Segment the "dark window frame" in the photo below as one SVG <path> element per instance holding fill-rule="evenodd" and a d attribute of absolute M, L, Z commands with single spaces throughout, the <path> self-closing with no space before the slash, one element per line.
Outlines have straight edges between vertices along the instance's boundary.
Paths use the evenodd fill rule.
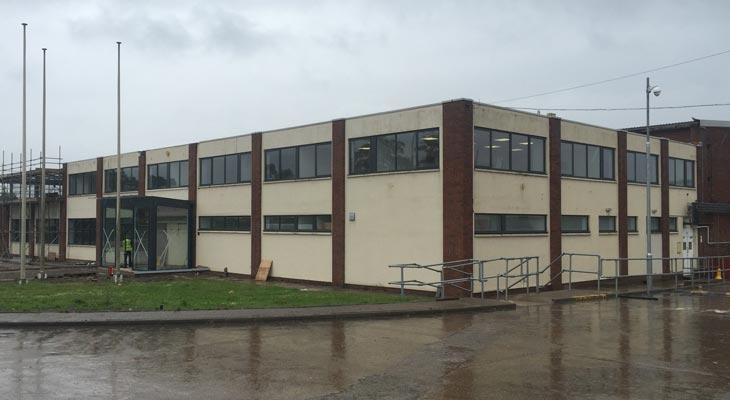
<path fill-rule="evenodd" d="M 96 218 L 80 218 L 78 219 L 68 219 L 68 245 L 91 246 L 96 246 Z"/>
<path fill-rule="evenodd" d="M 480 216 L 495 216 L 499 218 L 499 229 L 495 230 L 489 230 L 485 231 L 476 229 L 476 220 L 474 224 L 475 227 L 474 234 L 479 235 L 481 234 L 488 235 L 496 234 L 505 235 L 534 234 L 544 234 L 548 233 L 547 228 L 547 215 L 543 214 L 510 214 L 488 213 L 475 213 L 474 216 L 475 220 Z M 533 230 L 507 230 L 506 220 L 508 216 L 542 217 L 544 229 L 539 231 Z"/>
<path fill-rule="evenodd" d="M 646 152 L 627 151 L 627 183 L 641 183 L 645 184 L 647 182 L 644 180 L 640 181 L 636 179 L 637 166 L 635 157 L 638 154 L 645 156 Z M 652 181 L 649 184 L 658 185 L 660 180 L 659 161 L 659 156 L 655 154 L 651 154 L 651 158 L 653 158 L 655 162 L 655 169 L 656 173 L 654 177 L 656 179 Z M 633 173 L 634 179 L 628 179 L 631 175 L 628 170 L 629 158 L 634 157 L 634 169 Z M 649 170 L 645 172 L 649 175 Z"/>
<path fill-rule="evenodd" d="M 599 233 L 616 233 L 617 231 L 617 221 L 616 223 L 617 218 L 614 216 L 599 216 Z M 609 230 L 602 229 L 601 224 L 601 220 L 603 219 L 611 219 L 613 228 Z"/>
<path fill-rule="evenodd" d="M 639 222 L 638 216 L 627 216 L 627 233 L 638 233 L 638 220 Z M 630 226 L 629 222 L 632 218 L 634 221 L 634 230 L 630 229 L 631 224 Z"/>
<path fill-rule="evenodd" d="M 616 181 L 616 149 L 609 147 L 589 144 L 571 141 L 562 140 L 561 143 L 561 176 L 585 179 L 608 181 Z M 573 150 L 575 144 L 585 146 L 586 149 L 585 154 L 586 176 L 575 175 L 575 159 Z M 599 177 L 588 177 L 589 163 L 589 148 L 597 148 L 599 153 L 598 165 L 599 167 Z M 570 174 L 562 172 L 563 164 L 563 145 L 570 145 L 571 168 L 571 172 Z M 604 167 L 605 159 L 604 155 L 606 150 L 611 152 L 612 165 L 611 176 L 607 177 L 606 169 Z"/>
<path fill-rule="evenodd" d="M 189 186 L 190 177 L 187 178 L 188 184 L 184 185 L 180 185 L 182 171 L 189 169 L 189 160 L 178 160 L 174 161 L 151 164 L 147 166 L 147 190 L 159 190 L 170 189 L 185 188 Z M 152 178 L 151 169 L 159 170 L 160 165 L 166 165 L 166 185 L 157 185 Z M 178 175 L 175 186 L 172 186 L 170 177 L 171 165 L 176 163 L 179 164 L 178 169 Z M 183 163 L 187 164 L 187 168 L 181 168 Z M 159 176 L 156 171 L 155 176 Z"/>
<path fill-rule="evenodd" d="M 252 159 L 251 152 L 244 152 L 240 153 L 236 153 L 200 158 L 198 162 L 199 164 L 199 187 L 221 186 L 239 184 L 250 184 L 253 179 L 244 180 L 242 177 L 242 172 L 241 168 L 243 160 L 247 154 L 248 155 L 249 167 L 249 174 L 252 178 Z M 225 183 L 226 171 L 226 164 L 225 159 L 230 156 L 236 156 L 237 162 L 236 182 L 232 183 Z M 214 171 L 214 160 L 219 158 L 223 159 L 223 176 L 224 178 L 223 183 L 213 183 Z M 208 183 L 204 183 L 203 170 L 202 163 L 209 160 L 210 164 L 209 170 Z"/>
<path fill-rule="evenodd" d="M 69 188 L 68 192 L 70 196 L 78 196 L 96 194 L 96 171 L 89 171 L 80 173 L 70 174 L 68 180 Z M 84 183 L 86 179 L 90 179 L 90 183 L 89 188 L 92 189 L 88 192 L 84 190 L 85 186 Z M 80 183 L 81 187 L 81 192 L 77 191 L 78 182 L 79 178 L 81 181 Z"/>
<path fill-rule="evenodd" d="M 668 224 L 669 226 L 669 232 L 672 233 L 678 233 L 678 217 L 671 217 L 670 215 Z"/>
<path fill-rule="evenodd" d="M 561 233 L 590 233 L 590 219 L 588 215 L 561 215 Z M 563 227 L 563 221 L 562 219 L 566 217 L 570 217 L 579 218 L 585 219 L 586 223 L 586 229 L 584 230 L 574 230 L 572 229 L 568 230 Z"/>
<path fill-rule="evenodd" d="M 216 232 L 251 232 L 251 216 L 199 216 L 198 231 L 205 232 L 209 231 Z M 219 223 L 223 227 L 218 227 Z"/>
<path fill-rule="evenodd" d="M 682 159 L 680 158 L 669 157 L 668 167 L 670 171 L 674 171 L 676 167 L 675 166 L 677 162 L 681 162 L 682 166 L 683 176 L 683 182 L 678 184 L 675 175 L 674 183 L 672 179 L 668 181 L 669 186 L 676 187 L 695 188 L 695 181 L 694 177 L 695 171 L 695 161 L 693 160 Z M 692 173 L 690 177 L 687 174 L 687 168 L 689 164 Z"/>
<path fill-rule="evenodd" d="M 122 167 L 121 170 L 122 175 L 121 188 L 121 193 L 139 191 L 139 166 L 130 166 L 128 167 Z M 104 170 L 104 193 L 116 193 L 116 168 L 111 169 Z M 129 177 L 127 179 L 131 180 L 132 172 L 137 168 L 137 177 L 134 182 L 134 187 L 130 186 L 125 186 L 125 177 Z"/>
<path fill-rule="evenodd" d="M 442 148 L 441 133 L 439 127 L 434 128 L 406 131 L 351 138 L 348 141 L 348 156 L 349 160 L 348 171 L 348 175 L 353 176 L 376 174 L 394 173 L 418 171 L 436 171 L 440 170 L 440 156 Z M 416 145 L 414 148 L 414 162 L 415 168 L 401 169 L 398 168 L 398 161 L 397 152 L 394 162 L 393 169 L 388 171 L 377 171 L 377 148 L 378 138 L 389 136 L 394 136 L 396 145 L 398 141 L 398 135 L 412 134 L 416 135 Z M 439 159 L 436 163 L 436 167 L 429 166 L 421 167 L 418 148 L 418 143 L 421 134 L 428 134 L 435 133 L 438 138 L 438 149 Z M 354 161 L 352 143 L 356 141 L 364 141 L 369 139 L 370 147 L 368 157 L 368 169 L 364 172 L 354 172 Z"/>
<path fill-rule="evenodd" d="M 300 145 L 283 147 L 279 148 L 266 149 L 263 156 L 264 166 L 264 182 L 290 181 L 295 180 L 306 180 L 328 178 L 332 177 L 332 144 L 331 140 L 326 142 L 311 143 Z M 309 147 L 314 145 L 314 176 L 308 177 L 300 177 L 300 170 L 299 166 L 300 160 L 300 148 Z M 284 150 L 289 150 L 294 148 L 295 152 L 295 159 L 294 164 L 295 166 L 294 177 L 289 178 L 281 178 L 281 164 L 282 158 L 280 153 Z M 330 164 L 329 173 L 325 174 L 320 174 L 317 167 L 318 166 L 319 148 L 321 146 L 330 146 Z M 276 178 L 271 178 L 267 172 L 268 167 L 267 158 L 267 154 L 277 153 L 278 155 Z"/>
<path fill-rule="evenodd" d="M 302 215 L 266 215 L 263 222 L 264 232 L 273 232 L 296 233 L 331 233 L 332 231 L 331 227 L 332 223 L 332 219 L 330 214 L 306 214 Z M 314 225 L 312 230 L 299 230 L 299 217 L 314 217 Z M 294 218 L 294 230 L 282 230 L 280 227 L 281 218 Z M 329 218 L 329 229 L 317 229 L 317 222 L 319 217 L 324 217 Z M 275 218 L 278 222 L 275 224 L 279 226 L 279 228 L 274 230 L 268 229 L 269 221 L 272 221 L 272 225 Z"/>
<path fill-rule="evenodd" d="M 652 216 L 650 220 L 651 228 L 651 233 L 653 234 L 657 233 L 655 234 L 661 233 L 661 217 L 658 217 Z M 655 225 L 655 221 L 656 223 L 656 228 Z"/>
<path fill-rule="evenodd" d="M 475 170 L 484 170 L 505 171 L 534 174 L 546 175 L 546 164 L 547 138 L 540 136 L 526 134 L 479 127 L 474 127 L 475 143 L 477 134 L 489 134 L 489 166 L 478 163 L 477 152 L 476 147 L 474 150 L 474 166 Z M 508 168 L 497 168 L 492 166 L 494 158 L 493 151 L 494 144 L 492 140 L 492 136 L 493 132 L 509 135 L 509 153 Z M 527 139 L 527 160 L 528 166 L 526 171 L 513 169 L 513 159 L 512 155 L 513 145 L 513 135 L 525 136 Z M 542 164 L 539 169 L 533 167 L 533 145 L 532 140 L 538 140 L 542 142 L 543 155 L 542 156 Z"/>

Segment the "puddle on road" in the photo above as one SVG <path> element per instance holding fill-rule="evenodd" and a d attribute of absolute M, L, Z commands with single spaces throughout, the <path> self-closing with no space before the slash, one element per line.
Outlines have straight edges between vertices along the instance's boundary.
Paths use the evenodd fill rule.
<path fill-rule="evenodd" d="M 730 314 L 730 310 L 708 309 L 710 310 L 705 310 L 701 312 L 710 312 L 718 314 Z"/>

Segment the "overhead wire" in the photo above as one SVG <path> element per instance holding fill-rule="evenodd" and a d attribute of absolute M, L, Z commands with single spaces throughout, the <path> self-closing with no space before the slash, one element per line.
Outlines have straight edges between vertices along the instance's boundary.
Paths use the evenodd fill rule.
<path fill-rule="evenodd" d="M 629 107 L 607 108 L 551 108 L 529 107 L 508 107 L 513 109 L 533 111 L 633 111 L 646 110 L 646 107 Z M 680 105 L 676 106 L 653 106 L 651 110 L 664 109 L 681 109 L 692 108 L 711 107 L 730 106 L 730 103 L 712 103 L 710 104 Z"/>

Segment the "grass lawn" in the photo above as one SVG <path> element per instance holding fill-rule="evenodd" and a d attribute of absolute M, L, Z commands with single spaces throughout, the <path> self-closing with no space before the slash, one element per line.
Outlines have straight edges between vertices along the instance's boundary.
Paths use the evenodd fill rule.
<path fill-rule="evenodd" d="M 0 312 L 33 312 L 48 311 L 63 312 L 118 311 L 170 310 L 192 310 L 291 307 L 334 305 L 388 303 L 423 300 L 425 298 L 408 296 L 403 298 L 397 295 L 377 293 L 366 293 L 331 290 L 327 288 L 308 290 L 270 285 L 258 285 L 247 282 L 200 279 L 183 279 L 171 281 L 145 282 L 131 282 L 118 286 L 108 282 L 74 282 L 54 283 L 33 281 L 27 285 L 21 286 L 14 283 L 0 283 Z"/>

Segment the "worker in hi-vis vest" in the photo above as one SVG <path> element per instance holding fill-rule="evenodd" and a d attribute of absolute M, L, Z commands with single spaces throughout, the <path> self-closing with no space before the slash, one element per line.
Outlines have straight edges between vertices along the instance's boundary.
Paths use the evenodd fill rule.
<path fill-rule="evenodd" d="M 124 251 L 124 263 L 125 267 L 131 268 L 133 267 L 132 250 L 133 252 L 132 242 L 128 237 L 123 240 L 122 246 Z"/>

